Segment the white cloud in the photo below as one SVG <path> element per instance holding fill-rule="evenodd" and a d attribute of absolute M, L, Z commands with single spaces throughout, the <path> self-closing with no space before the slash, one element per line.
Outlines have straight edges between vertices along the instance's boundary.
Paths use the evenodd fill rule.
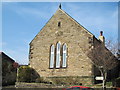
<path fill-rule="evenodd" d="M 118 10 L 116 6 L 116 9 L 108 10 L 107 9 L 105 10 L 102 9 L 101 11 L 101 7 L 98 7 L 94 8 L 92 7 L 94 6 L 90 7 L 86 5 L 86 6 L 81 4 L 81 6 L 79 6 L 73 3 L 69 3 L 71 4 L 66 4 L 67 8 L 71 10 L 69 10 L 71 16 L 86 28 L 92 32 L 94 32 L 94 33 L 92 34 L 96 34 L 95 32 L 97 32 L 98 34 L 98 31 L 103 30 L 108 31 L 106 32 L 111 32 L 109 31 L 117 33 L 118 28 L 117 23 Z"/>
<path fill-rule="evenodd" d="M 19 46 L 15 47 L 17 46 L 12 47 L 10 46 L 5 42 L 0 43 L 0 46 L 2 46 L 2 50 L 0 51 L 2 51 L 14 60 L 20 64 L 27 65 L 29 61 L 28 60 L 28 50 L 29 52 L 27 45 L 28 47 L 28 44 L 25 40 L 25 42 L 23 41 L 24 46 L 17 45 Z"/>
<path fill-rule="evenodd" d="M 3 6 L 7 6 L 6 7 L 14 12 L 20 16 L 24 18 L 25 17 L 26 18 L 27 17 L 28 19 L 28 16 L 35 18 L 41 18 L 48 19 L 48 15 L 51 14 L 49 12 L 42 10 L 37 9 L 39 8 L 34 8 L 31 6 L 32 7 L 27 7 L 22 5 L 18 2 L 13 2 L 15 3 L 3 3 Z"/>
<path fill-rule="evenodd" d="M 20 47 L 17 49 L 12 50 L 14 49 L 7 49 L 7 48 L 4 50 L 2 51 L 5 53 L 14 60 L 20 64 L 25 64 L 23 65 L 28 64 L 28 53 L 25 47 L 21 48 L 23 47 Z"/>
<path fill-rule="evenodd" d="M 48 15 L 47 17 L 48 13 L 46 12 L 40 12 L 39 10 L 32 8 L 20 7 L 18 11 L 17 9 L 15 12 L 20 15 L 23 16 L 30 16 L 28 15 L 41 18 L 48 19 Z"/>
<path fill-rule="evenodd" d="M 101 30 L 105 32 L 104 33 L 105 38 L 109 40 L 110 37 L 114 38 L 115 41 L 117 41 L 118 35 L 118 8 L 117 6 L 111 9 L 113 10 L 110 10 L 109 7 L 104 7 L 102 5 L 98 7 L 96 5 L 96 9 L 92 4 L 92 6 L 86 5 L 84 2 L 82 5 L 82 2 L 79 6 L 79 4 L 69 3 L 70 4 L 66 4 L 67 11 L 66 9 L 65 11 L 69 13 L 70 17 L 71 16 L 82 25 L 97 37 L 99 37 L 99 33 Z M 110 8 L 112 7 L 111 5 Z M 103 9 L 105 8 L 105 10 Z"/>

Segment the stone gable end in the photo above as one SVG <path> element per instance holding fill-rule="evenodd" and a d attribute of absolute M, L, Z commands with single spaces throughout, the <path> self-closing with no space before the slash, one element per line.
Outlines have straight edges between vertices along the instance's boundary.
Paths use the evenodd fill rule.
<path fill-rule="evenodd" d="M 48 22 L 43 28 L 30 43 L 30 52 L 29 56 L 30 62 L 30 66 L 36 70 L 40 75 L 41 76 L 45 77 L 62 76 L 91 76 L 92 74 L 92 65 L 91 61 L 84 52 L 86 52 L 93 44 L 93 35 L 82 26 L 79 24 L 61 9 L 58 9 L 56 12 Z M 66 68 L 54 69 L 49 69 L 50 55 L 50 46 L 54 44 L 56 48 L 57 41 L 61 43 L 61 49 L 62 51 L 62 46 L 65 42 L 67 46 L 67 66 Z M 62 53 L 61 56 L 62 58 Z"/>

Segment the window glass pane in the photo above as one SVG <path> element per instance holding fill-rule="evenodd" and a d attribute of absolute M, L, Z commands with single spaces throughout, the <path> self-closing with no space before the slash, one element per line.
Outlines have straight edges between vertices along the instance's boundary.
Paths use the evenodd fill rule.
<path fill-rule="evenodd" d="M 67 67 L 67 47 L 65 43 L 63 46 L 63 60 L 62 67 Z"/>
<path fill-rule="evenodd" d="M 54 45 L 52 45 L 51 48 L 51 52 L 54 52 Z"/>
<path fill-rule="evenodd" d="M 54 45 L 51 46 L 51 47 L 50 60 L 50 68 L 54 68 Z"/>
<path fill-rule="evenodd" d="M 60 51 L 60 43 L 57 44 L 58 51 Z"/>
<path fill-rule="evenodd" d="M 64 43 L 63 47 L 63 51 L 66 51 L 66 45 Z"/>
<path fill-rule="evenodd" d="M 60 43 L 58 41 L 57 45 L 56 56 L 56 68 L 60 68 Z"/>

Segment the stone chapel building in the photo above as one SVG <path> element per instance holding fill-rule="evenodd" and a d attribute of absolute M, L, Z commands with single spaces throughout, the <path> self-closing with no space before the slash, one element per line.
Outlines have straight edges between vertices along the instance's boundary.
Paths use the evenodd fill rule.
<path fill-rule="evenodd" d="M 92 83 L 94 79 L 95 75 L 97 75 L 97 71 L 95 71 L 93 61 L 92 63 L 92 59 L 87 56 L 86 52 L 97 45 L 104 45 L 105 40 L 104 37 L 101 31 L 101 35 L 98 40 L 94 35 L 81 25 L 64 11 L 64 10 L 61 9 L 61 5 L 56 12 L 50 19 L 47 23 L 42 29 L 35 37 L 30 43 L 30 48 L 29 57 L 30 67 L 34 68 L 38 73 L 41 77 L 67 77 L 72 76 L 70 77 L 75 77 L 75 76 L 84 78 L 84 80 L 82 78 L 81 80 L 82 84 L 85 79 L 87 79 L 86 80 L 85 84 L 87 82 Z M 112 62 L 114 63 L 113 68 L 116 67 L 117 63 L 117 61 L 116 59 L 109 50 L 106 49 L 110 54 L 111 55 L 114 57 L 110 63 Z"/>

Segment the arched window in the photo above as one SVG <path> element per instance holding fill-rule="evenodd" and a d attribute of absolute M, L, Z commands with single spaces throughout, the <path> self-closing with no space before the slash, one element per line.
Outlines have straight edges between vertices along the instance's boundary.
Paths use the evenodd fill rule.
<path fill-rule="evenodd" d="M 63 58 L 62 67 L 67 67 L 67 45 L 65 43 L 63 46 Z"/>
<path fill-rule="evenodd" d="M 56 56 L 56 68 L 60 68 L 60 44 L 61 46 L 60 42 L 57 43 Z"/>
<path fill-rule="evenodd" d="M 50 59 L 50 68 L 54 68 L 54 45 L 51 46 Z"/>

